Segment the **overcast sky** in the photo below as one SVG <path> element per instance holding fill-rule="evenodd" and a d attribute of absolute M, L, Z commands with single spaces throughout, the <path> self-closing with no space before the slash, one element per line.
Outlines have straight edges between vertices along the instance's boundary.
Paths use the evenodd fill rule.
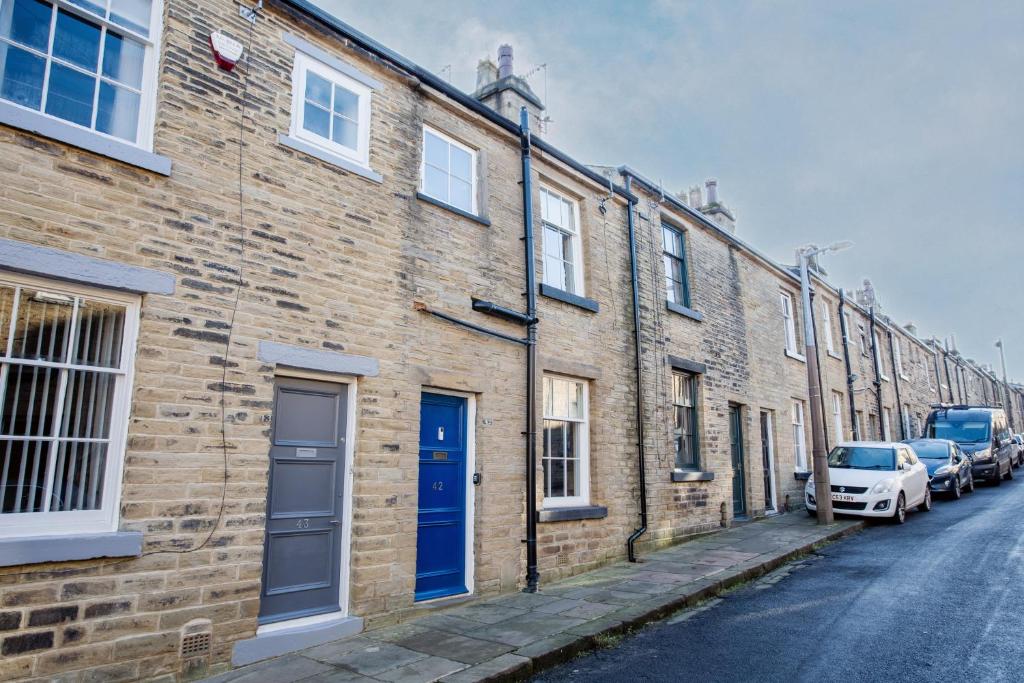
<path fill-rule="evenodd" d="M 514 45 L 516 74 L 548 64 L 529 79 L 553 119 L 545 137 L 583 163 L 627 164 L 674 192 L 713 176 L 719 179 L 720 198 L 735 211 L 740 236 L 782 262 L 791 263 L 796 245 L 851 239 L 856 247 L 826 260 L 832 283 L 852 290 L 871 277 L 886 312 L 902 323 L 915 321 L 921 336 L 955 336 L 962 353 L 999 369 L 994 338 L 1004 337 L 1010 377 L 1024 377 L 1024 0 L 961 1 L 748 2 L 610 1 L 513 2 L 317 0 L 318 4 L 365 33 L 467 91 L 474 90 L 476 63 L 506 41 Z"/>

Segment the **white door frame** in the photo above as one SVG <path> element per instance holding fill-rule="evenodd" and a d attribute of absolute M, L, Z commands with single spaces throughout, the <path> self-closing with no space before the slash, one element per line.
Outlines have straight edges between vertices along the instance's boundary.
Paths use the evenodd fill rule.
<path fill-rule="evenodd" d="M 423 392 L 464 398 L 467 402 L 466 452 L 465 529 L 465 566 L 464 570 L 467 592 L 460 595 L 472 595 L 475 591 L 475 485 L 471 479 L 476 470 L 475 462 L 476 458 L 475 447 L 476 394 L 423 385 L 421 389 L 421 402 Z M 446 596 L 417 602 L 417 606 L 435 601 L 448 600 L 457 596 Z"/>
<path fill-rule="evenodd" d="M 766 508 L 766 515 L 773 515 L 778 513 L 777 488 L 775 473 L 774 444 L 774 426 L 773 412 L 770 410 L 763 409 L 759 412 L 767 418 L 767 432 L 768 444 L 770 493 L 772 505 L 770 509 Z"/>
<path fill-rule="evenodd" d="M 290 377 L 320 381 L 343 385 L 347 387 L 346 423 L 345 427 L 346 441 L 344 452 L 344 479 L 345 493 L 342 503 L 342 516 L 340 549 L 339 606 L 338 611 L 298 618 L 262 625 L 257 628 L 257 635 L 334 621 L 349 616 L 349 606 L 351 562 L 351 532 L 354 491 L 354 455 L 356 416 L 357 380 L 355 376 L 340 375 L 322 372 L 297 370 L 288 368 L 277 368 L 274 377 Z"/>

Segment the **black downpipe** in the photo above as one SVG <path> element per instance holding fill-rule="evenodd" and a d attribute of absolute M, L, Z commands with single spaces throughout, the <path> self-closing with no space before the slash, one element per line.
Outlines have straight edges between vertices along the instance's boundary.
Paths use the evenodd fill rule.
<path fill-rule="evenodd" d="M 636 387 L 637 391 L 636 404 L 637 439 L 639 487 L 640 525 L 627 540 L 628 558 L 630 562 L 637 562 L 635 551 L 635 543 L 648 529 L 648 515 L 645 466 L 645 447 L 642 358 L 639 288 L 634 213 L 634 203 L 631 199 L 627 204 L 627 217 L 633 304 L 636 364 Z M 627 194 L 631 194 L 631 176 L 626 175 L 625 188 Z"/>
<path fill-rule="evenodd" d="M 872 305 L 869 309 L 869 317 L 871 340 L 871 348 L 875 372 L 875 378 L 874 383 L 876 392 L 879 439 L 880 441 L 885 437 L 882 433 L 883 405 L 881 375 L 881 360 L 877 346 L 876 321 L 874 309 Z"/>
<path fill-rule="evenodd" d="M 527 109 L 523 106 L 520 111 L 520 138 L 521 146 L 524 240 L 526 282 L 527 321 L 526 404 L 526 527 L 527 567 L 525 592 L 534 593 L 538 590 L 539 580 L 537 553 L 537 458 L 536 451 L 537 431 L 536 408 L 536 363 L 537 351 L 536 282 L 533 225 L 531 168 L 531 139 Z"/>
<path fill-rule="evenodd" d="M 900 434 L 903 441 L 911 437 L 907 434 L 906 425 L 909 421 L 909 415 L 905 416 L 903 412 L 903 404 L 901 399 L 900 384 L 899 380 L 900 368 L 896 367 L 894 342 L 894 336 L 890 330 L 888 336 L 893 369 L 893 377 L 894 387 L 897 405 L 897 413 L 900 417 Z"/>
<path fill-rule="evenodd" d="M 845 293 L 843 289 L 839 289 L 839 310 L 845 367 L 847 378 L 848 398 L 853 438 L 856 441 L 861 440 L 860 430 L 856 416 L 856 406 L 854 388 L 854 378 L 851 361 L 849 347 L 849 330 L 847 325 L 845 312 L 846 302 Z"/>

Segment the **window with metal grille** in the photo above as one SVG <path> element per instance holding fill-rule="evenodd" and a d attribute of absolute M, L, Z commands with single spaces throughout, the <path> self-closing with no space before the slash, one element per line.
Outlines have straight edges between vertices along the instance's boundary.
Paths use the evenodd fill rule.
<path fill-rule="evenodd" d="M 152 0 L 1 0 L 0 5 L 0 98 L 50 117 L 149 149 L 151 145 L 156 84 L 156 48 L 162 11 L 161 2 Z"/>
<path fill-rule="evenodd" d="M 81 531 L 114 530 L 128 408 L 128 394 L 138 314 L 138 298 L 88 290 L 77 290 L 32 278 L 16 279 L 0 278 L 0 535 L 25 535 Z"/>
<path fill-rule="evenodd" d="M 670 225 L 662 223 L 663 249 L 663 258 L 665 270 L 667 298 L 669 302 L 675 303 L 687 307 L 691 307 L 686 256 L 685 237 L 682 231 Z"/>

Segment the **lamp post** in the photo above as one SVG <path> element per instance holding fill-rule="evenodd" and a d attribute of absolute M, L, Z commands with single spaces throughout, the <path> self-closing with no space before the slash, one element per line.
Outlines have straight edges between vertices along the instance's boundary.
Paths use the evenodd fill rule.
<path fill-rule="evenodd" d="M 832 505 L 821 402 L 821 388 L 819 379 L 815 336 L 812 324 L 812 312 L 810 294 L 809 259 L 830 252 L 837 252 L 852 246 L 852 242 L 841 241 L 823 248 L 812 246 L 804 247 L 798 250 L 801 285 L 806 366 L 807 366 L 812 435 L 812 458 L 817 518 L 818 524 L 831 524 L 834 520 Z"/>
<path fill-rule="evenodd" d="M 1014 425 L 1012 399 L 1010 392 L 1007 375 L 1004 348 L 1002 340 L 998 339 L 995 344 L 1000 353 L 1003 381 L 1003 393 L 1005 394 L 1006 406 L 1006 412 L 1010 423 L 1011 431 L 1017 431 Z"/>

